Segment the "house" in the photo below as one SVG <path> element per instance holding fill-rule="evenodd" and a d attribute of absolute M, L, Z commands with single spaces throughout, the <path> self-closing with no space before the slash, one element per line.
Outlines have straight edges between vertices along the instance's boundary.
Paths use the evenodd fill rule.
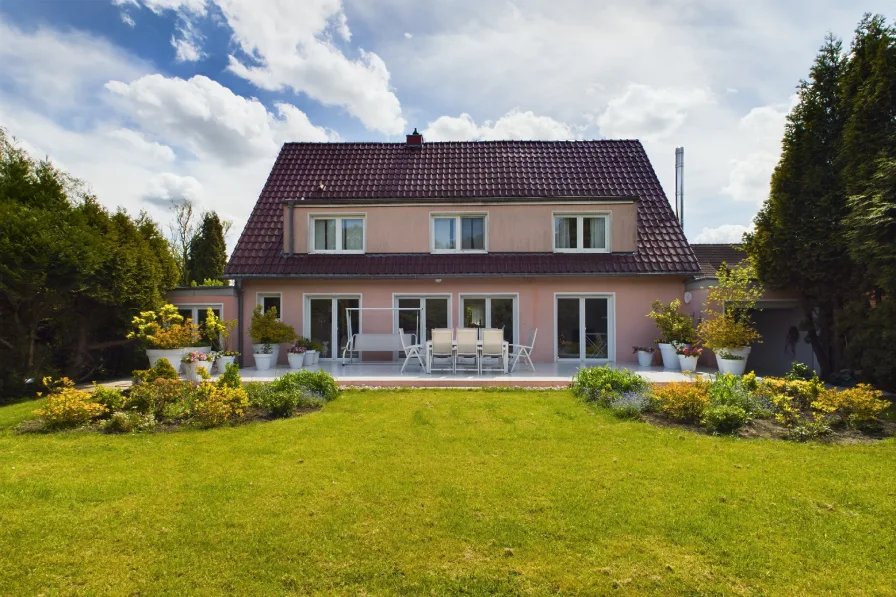
<path fill-rule="evenodd" d="M 560 142 L 508 141 L 427 143 L 416 131 L 402 143 L 285 143 L 228 263 L 225 276 L 234 280 L 242 333 L 243 365 L 253 365 L 247 328 L 254 307 L 277 307 L 282 320 L 326 347 L 323 358 L 338 358 L 348 339 L 348 332 L 393 333 L 399 328 L 426 336 L 433 327 L 502 327 L 507 342 L 527 342 L 532 331 L 539 330 L 532 360 L 633 361 L 632 345 L 652 343 L 657 331 L 646 315 L 655 298 L 666 302 L 682 296 L 685 282 L 700 274 L 700 265 L 685 237 L 642 146 L 639 141 L 615 140 Z"/>

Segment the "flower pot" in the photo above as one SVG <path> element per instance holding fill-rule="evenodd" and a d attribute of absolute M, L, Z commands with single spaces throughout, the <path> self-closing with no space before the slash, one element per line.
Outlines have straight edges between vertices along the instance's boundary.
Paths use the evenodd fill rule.
<path fill-rule="evenodd" d="M 213 363 L 212 361 L 197 361 L 192 363 L 184 363 L 185 373 L 188 380 L 194 382 L 199 382 L 203 380 L 203 378 L 199 373 L 199 369 L 203 369 L 208 374 Z"/>
<path fill-rule="evenodd" d="M 273 354 L 256 353 L 252 356 L 254 356 L 256 369 L 259 371 L 266 371 L 271 369 L 273 358 Z"/>
<path fill-rule="evenodd" d="M 305 353 L 311 357 L 310 363 L 307 356 L 305 363 L 307 365 L 314 365 L 318 364 L 320 355 L 319 351 L 314 350 L 310 350 Z"/>
<path fill-rule="evenodd" d="M 291 353 L 287 353 L 288 362 L 291 369 L 301 369 L 303 365 L 305 358 L 306 353 Z"/>
<path fill-rule="evenodd" d="M 658 346 L 660 350 L 664 368 L 668 369 L 679 370 L 680 366 L 675 347 L 671 344 L 659 343 Z"/>
<path fill-rule="evenodd" d="M 652 366 L 654 358 L 654 354 L 649 352 L 643 351 L 638 351 L 637 353 L 639 365 L 642 367 L 648 367 Z"/>
<path fill-rule="evenodd" d="M 202 352 L 208 354 L 211 352 L 211 347 L 210 345 L 208 346 L 204 346 L 190 347 L 185 349 L 185 352 L 190 352 L 195 351 Z"/>
<path fill-rule="evenodd" d="M 222 356 L 218 357 L 215 363 L 216 370 L 220 373 L 224 373 L 226 371 L 226 367 L 230 364 L 232 364 L 236 361 L 234 356 Z"/>
<path fill-rule="evenodd" d="M 177 348 L 175 349 L 147 349 L 146 352 L 149 359 L 149 366 L 150 368 L 154 367 L 157 361 L 163 358 L 169 361 L 169 362 L 176 371 L 179 371 L 181 367 L 181 357 L 190 349 L 184 348 Z"/>
<path fill-rule="evenodd" d="M 729 373 L 737 376 L 741 376 L 744 374 L 746 367 L 746 359 L 725 359 L 717 357 L 718 368 L 720 373 Z"/>
<path fill-rule="evenodd" d="M 693 356 L 677 355 L 678 357 L 680 367 L 682 371 L 687 371 L 696 372 L 697 366 L 698 356 Z"/>
<path fill-rule="evenodd" d="M 273 350 L 272 355 L 272 366 L 276 367 L 277 363 L 279 362 L 280 346 L 279 344 L 271 344 Z M 264 345 L 263 343 L 257 343 L 252 345 L 254 354 L 260 354 Z"/>

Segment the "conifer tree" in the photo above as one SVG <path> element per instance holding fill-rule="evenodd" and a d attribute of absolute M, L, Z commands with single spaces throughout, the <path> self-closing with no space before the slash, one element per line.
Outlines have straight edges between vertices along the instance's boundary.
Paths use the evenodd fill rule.
<path fill-rule="evenodd" d="M 190 244 L 187 271 L 191 282 L 201 284 L 206 280 L 222 280 L 226 263 L 226 243 L 224 237 L 224 226 L 218 215 L 214 212 L 208 212 L 204 216 L 198 232 Z"/>

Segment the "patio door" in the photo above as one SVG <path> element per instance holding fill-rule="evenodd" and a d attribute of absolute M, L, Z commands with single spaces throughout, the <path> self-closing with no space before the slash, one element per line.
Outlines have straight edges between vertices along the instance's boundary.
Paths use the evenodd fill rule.
<path fill-rule="evenodd" d="M 517 344 L 516 315 L 516 296 L 510 295 L 501 296 L 497 295 L 478 296 L 466 295 L 461 295 L 460 299 L 463 327 L 471 328 L 482 328 L 503 329 L 505 341 L 513 344 Z"/>
<path fill-rule="evenodd" d="M 346 317 L 346 309 L 360 307 L 360 298 L 356 296 L 305 296 L 304 336 L 321 343 L 325 347 L 320 357 L 327 359 L 339 358 L 348 340 L 348 327 Z M 360 329 L 360 313 L 356 311 L 350 311 L 352 333 L 358 333 Z"/>
<path fill-rule="evenodd" d="M 614 340 L 612 336 L 613 328 L 611 316 L 611 296 L 579 296 L 557 295 L 555 304 L 556 326 L 555 348 L 557 359 L 596 360 L 610 360 Z"/>
<path fill-rule="evenodd" d="M 451 327 L 450 318 L 450 295 L 442 296 L 411 296 L 394 298 L 394 308 L 399 309 L 396 313 L 395 332 L 400 328 L 406 333 L 416 333 L 419 343 L 424 343 L 431 338 L 431 330 L 435 328 L 447 328 Z"/>

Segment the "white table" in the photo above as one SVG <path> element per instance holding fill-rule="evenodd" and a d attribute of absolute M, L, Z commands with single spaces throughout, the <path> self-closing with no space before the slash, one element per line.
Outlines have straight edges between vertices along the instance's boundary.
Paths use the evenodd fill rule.
<path fill-rule="evenodd" d="M 503 362 L 503 372 L 508 373 L 509 355 L 509 342 L 505 341 L 503 343 L 503 354 L 502 358 Z M 425 362 L 428 364 L 430 360 L 429 356 L 432 349 L 432 341 L 430 340 L 425 343 Z M 482 347 L 483 343 L 482 340 L 477 340 L 477 358 L 481 359 Z M 456 340 L 452 340 L 452 353 L 456 352 L 457 348 L 457 344 Z M 426 373 L 431 374 L 431 370 L 427 369 Z"/>

